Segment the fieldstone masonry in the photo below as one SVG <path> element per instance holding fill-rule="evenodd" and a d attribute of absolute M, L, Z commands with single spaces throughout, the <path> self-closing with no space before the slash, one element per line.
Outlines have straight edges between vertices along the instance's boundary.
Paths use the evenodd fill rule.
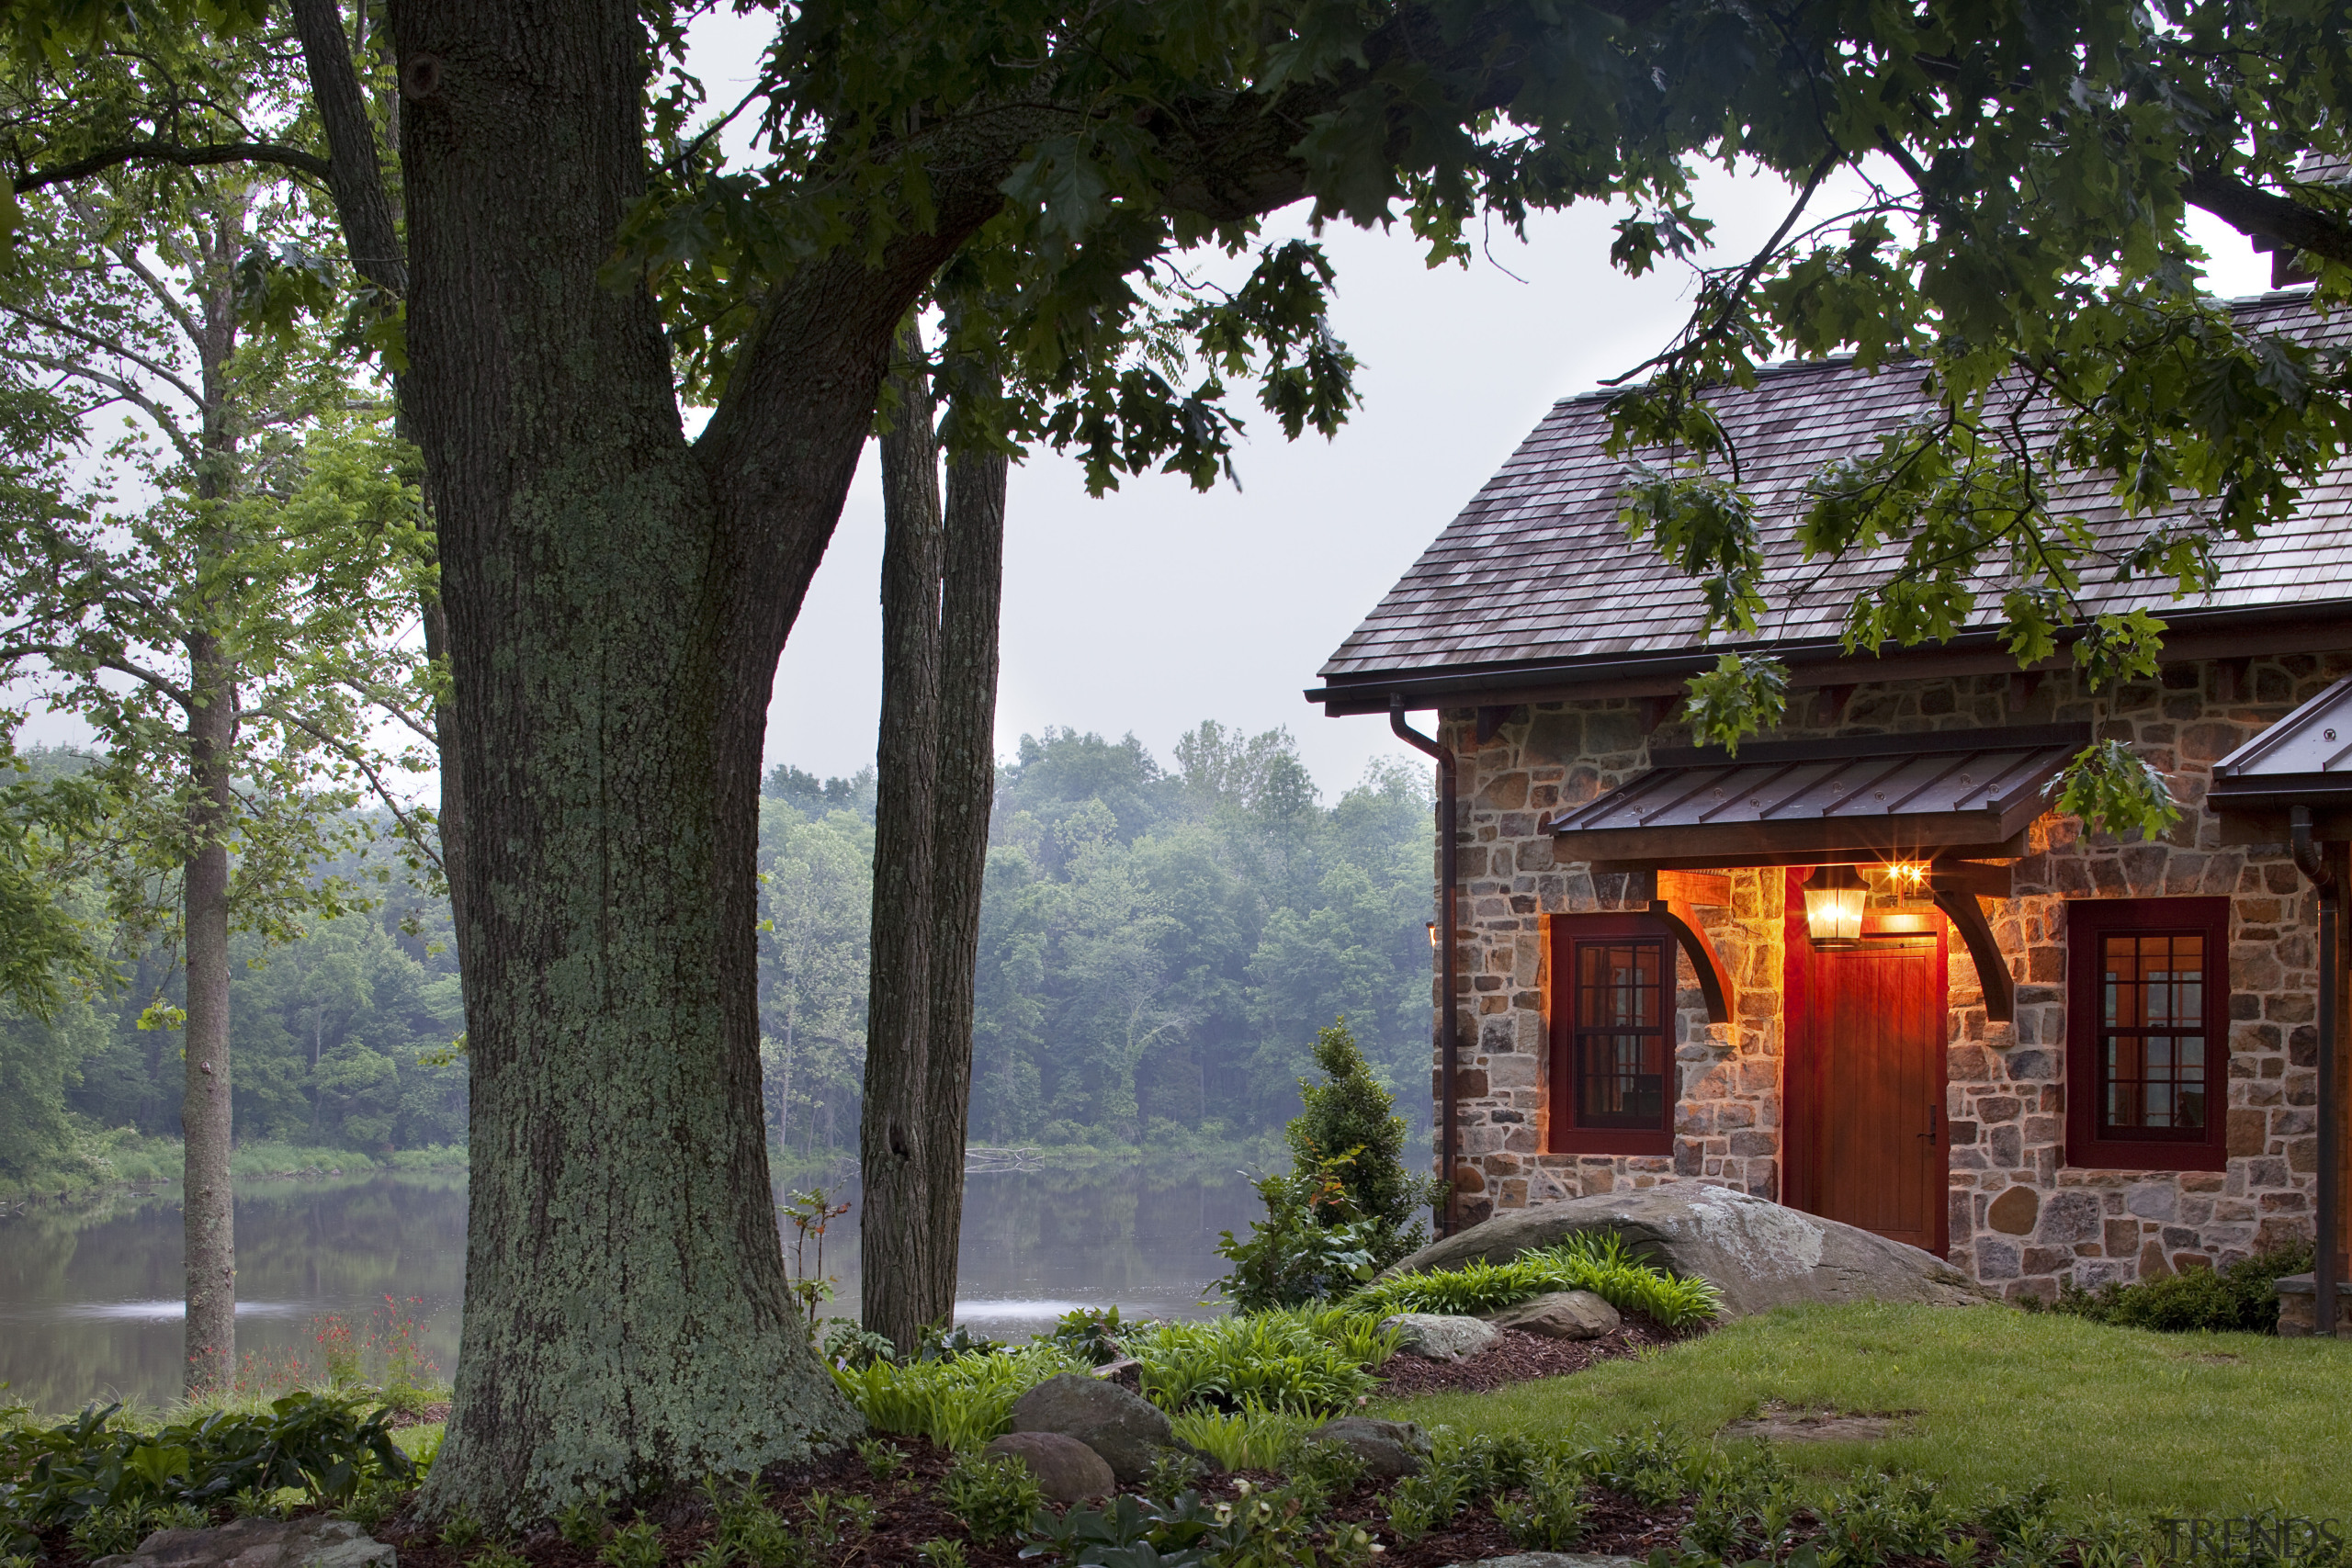
<path fill-rule="evenodd" d="M 1820 694 L 1797 694 L 1775 739 L 1802 739 L 2090 720 L 2101 737 L 2125 740 L 2169 778 L 2184 816 L 2162 841 L 2126 843 L 2053 813 L 2036 822 L 2009 900 L 1987 901 L 1987 913 L 2018 988 L 2015 1023 L 1990 1023 L 1966 949 L 1952 942 L 1949 1029 L 1951 1261 L 2012 1299 L 2225 1263 L 2311 1231 L 2311 1184 L 2315 1165 L 2316 902 L 2283 845 L 2227 846 L 2203 800 L 2211 763 L 2352 668 L 2352 653 L 2169 665 L 2154 679 L 2094 697 L 2071 671 L 2030 682 L 1992 675 L 1859 685 L 1833 721 Z M 1530 1203 L 1685 1179 L 1779 1197 L 1784 876 L 1778 869 L 1731 871 L 1732 908 L 1698 911 L 1739 989 L 1736 1018 L 1709 1025 L 1687 957 L 1680 962 L 1675 1154 L 1654 1157 L 1545 1154 L 1547 916 L 1647 907 L 1646 877 L 1592 874 L 1585 864 L 1556 862 L 1542 823 L 1553 809 L 1588 800 L 1646 768 L 1650 747 L 1689 747 L 1689 729 L 1670 723 L 1645 734 L 1638 699 L 1522 707 L 1482 747 L 1465 713 L 1445 715 L 1446 738 L 1461 756 L 1462 1004 L 1476 1041 L 1457 1066 L 1461 1159 L 1453 1176 L 1466 1221 Z M 2228 1169 L 2217 1173 L 2073 1169 L 2064 1165 L 2065 899 L 2231 895 Z"/>

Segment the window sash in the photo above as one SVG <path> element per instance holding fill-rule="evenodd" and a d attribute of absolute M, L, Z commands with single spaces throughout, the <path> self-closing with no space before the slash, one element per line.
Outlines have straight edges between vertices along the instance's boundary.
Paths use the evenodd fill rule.
<path fill-rule="evenodd" d="M 1595 937 L 1572 942 L 1574 973 L 1573 1056 L 1574 1126 L 1581 1129 L 1664 1131 L 1668 1123 L 1670 1066 L 1667 1037 L 1671 954 L 1663 938 Z"/>
<path fill-rule="evenodd" d="M 2213 982 L 2211 944 L 2201 931 L 2138 930 L 2098 934 L 2099 1003 L 2095 1048 L 2098 1075 L 2096 1111 L 2099 1136 L 2109 1138 L 2199 1141 L 2210 1134 L 2213 1055 L 2206 1031 L 2206 996 Z"/>

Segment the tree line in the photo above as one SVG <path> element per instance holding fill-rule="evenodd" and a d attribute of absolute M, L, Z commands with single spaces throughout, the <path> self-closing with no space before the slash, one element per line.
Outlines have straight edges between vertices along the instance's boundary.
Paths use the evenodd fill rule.
<path fill-rule="evenodd" d="M 1430 800 L 1419 769 L 1384 761 L 1327 807 L 1284 731 L 1246 737 L 1209 720 L 1184 736 L 1166 767 L 1136 741 L 1049 728 L 998 766 L 977 967 L 972 1136 L 983 1144 L 1195 1148 L 1273 1132 L 1294 1112 L 1318 1027 L 1345 1013 L 1380 1078 L 1425 1123 Z M 379 852 L 326 862 L 319 874 L 373 890 L 374 904 L 317 921 L 289 941 L 241 932 L 230 944 L 236 1140 L 379 1154 L 466 1142 L 463 1004 L 447 902 L 405 878 Z M 781 764 L 763 782 L 760 831 L 762 1077 L 772 1146 L 794 1165 L 855 1154 L 863 1095 L 876 773 L 823 779 Z M 126 966 L 121 990 L 78 993 L 46 1021 L 16 1006 L 0 1009 L 0 1180 L 95 1168 L 106 1132 L 178 1133 L 183 1037 L 156 1018 L 184 999 L 186 978 L 172 953 L 107 927 L 99 939 Z M 86 765 L 71 753 L 29 753 L 35 772 L 55 775 Z"/>

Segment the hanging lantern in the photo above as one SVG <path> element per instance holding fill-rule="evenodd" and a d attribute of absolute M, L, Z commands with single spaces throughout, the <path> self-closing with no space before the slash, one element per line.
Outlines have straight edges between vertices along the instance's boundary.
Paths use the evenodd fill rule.
<path fill-rule="evenodd" d="M 1809 938 L 1815 942 L 1859 941 L 1868 888 L 1852 866 L 1840 864 L 1818 868 L 1804 888 L 1806 927 Z"/>

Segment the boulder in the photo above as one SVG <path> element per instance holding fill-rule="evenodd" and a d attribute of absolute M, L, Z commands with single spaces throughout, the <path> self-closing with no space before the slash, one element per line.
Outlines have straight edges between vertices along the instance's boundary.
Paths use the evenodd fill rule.
<path fill-rule="evenodd" d="M 1500 1262 L 1585 1230 L 1611 1231 L 1622 1235 L 1634 1254 L 1682 1275 L 1703 1276 L 1720 1290 L 1727 1319 L 1790 1304 L 1871 1300 L 1955 1305 L 1973 1304 L 1990 1299 L 1971 1280 L 1930 1253 L 1860 1229 L 1727 1189 L 1679 1181 L 1645 1190 L 1600 1194 L 1506 1212 L 1414 1253 L 1387 1270 L 1387 1274 L 1456 1267 L 1474 1260 Z"/>
<path fill-rule="evenodd" d="M 1492 1348 L 1500 1337 L 1498 1329 L 1478 1317 L 1418 1313 L 1396 1314 L 1381 1321 L 1380 1327 L 1399 1329 L 1398 1350 L 1435 1360 L 1466 1360 Z"/>
<path fill-rule="evenodd" d="M 288 1521 L 259 1517 L 238 1519 L 220 1528 L 158 1530 L 146 1538 L 134 1551 L 97 1559 L 90 1568 L 396 1568 L 395 1548 L 368 1537 L 356 1522 L 321 1515 Z"/>
<path fill-rule="evenodd" d="M 1432 1451 L 1430 1438 L 1418 1424 L 1395 1422 L 1362 1416 L 1344 1416 L 1329 1422 L 1306 1434 L 1306 1440 L 1335 1442 L 1345 1446 L 1365 1461 L 1367 1474 L 1377 1479 L 1389 1480 L 1419 1472 Z"/>
<path fill-rule="evenodd" d="M 1103 1496 L 1112 1492 L 1117 1482 L 1110 1466 L 1095 1450 L 1076 1438 L 1051 1432 L 1012 1432 L 993 1438 L 983 1450 L 985 1456 L 1009 1456 L 1023 1464 L 1037 1481 L 1046 1500 L 1071 1505 Z"/>
<path fill-rule="evenodd" d="M 1033 1387 L 1014 1404 L 1012 1417 L 1014 1433 L 1049 1432 L 1075 1438 L 1106 1461 L 1119 1483 L 1141 1482 L 1158 1450 L 1178 1448 L 1167 1416 L 1148 1400 L 1116 1383 L 1081 1373 L 1065 1372 Z"/>
<path fill-rule="evenodd" d="M 1548 1337 L 1576 1340 L 1597 1338 L 1622 1327 L 1622 1316 L 1611 1304 L 1593 1292 L 1582 1290 L 1548 1292 L 1482 1316 L 1498 1328 L 1513 1328 Z"/>

